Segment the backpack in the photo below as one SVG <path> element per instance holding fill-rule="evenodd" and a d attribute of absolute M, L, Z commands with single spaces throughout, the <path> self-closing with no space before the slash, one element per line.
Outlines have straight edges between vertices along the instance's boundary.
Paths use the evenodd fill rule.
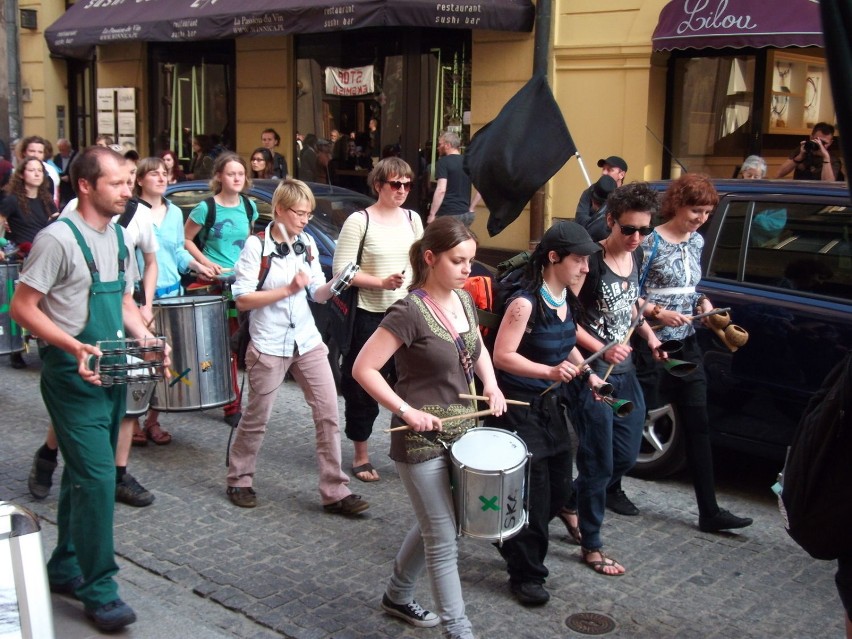
<path fill-rule="evenodd" d="M 194 240 L 199 249 L 203 249 L 205 243 L 210 231 L 214 226 L 216 219 L 216 203 L 214 197 L 212 196 L 204 200 L 207 207 L 205 221 Z M 240 192 L 241 199 L 248 219 L 249 231 L 250 235 L 252 232 L 252 216 L 253 210 L 248 197 Z"/>
<path fill-rule="evenodd" d="M 470 294 L 477 309 L 480 330 L 487 350 L 492 354 L 497 332 L 508 304 L 523 287 L 523 275 L 530 256 L 530 251 L 525 251 L 497 265 L 497 274 L 493 276 L 489 274 L 469 276 L 463 288 Z M 535 296 L 532 300 L 533 308 L 525 331 L 530 331 L 534 325 L 537 310 Z"/>
<path fill-rule="evenodd" d="M 826 377 L 821 387 L 808 403 L 788 451 L 784 469 L 778 480 L 782 485 L 779 502 L 788 534 L 814 558 L 828 560 L 852 554 L 852 433 L 852 353 L 848 353 Z"/>

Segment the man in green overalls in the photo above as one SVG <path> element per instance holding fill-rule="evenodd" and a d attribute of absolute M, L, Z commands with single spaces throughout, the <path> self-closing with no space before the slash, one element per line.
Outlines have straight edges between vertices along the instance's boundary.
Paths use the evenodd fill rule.
<path fill-rule="evenodd" d="M 97 374 L 90 367 L 90 358 L 101 354 L 95 342 L 125 338 L 125 328 L 131 337 L 151 337 L 131 296 L 136 266 L 119 227 L 110 223 L 112 216 L 122 212 L 131 193 L 128 184 L 130 165 L 121 155 L 105 147 L 92 147 L 81 153 L 70 168 L 70 178 L 80 201 L 77 211 L 45 228 L 36 238 L 12 301 L 11 312 L 13 319 L 38 336 L 43 367 L 40 390 L 56 433 L 65 464 L 58 505 L 58 540 L 47 567 L 51 590 L 77 597 L 83 602 L 86 614 L 100 630 L 115 631 L 135 621 L 134 611 L 118 597 L 113 537 L 113 516 L 115 500 L 114 454 L 119 424 L 125 408 L 126 386 L 103 387 Z"/>

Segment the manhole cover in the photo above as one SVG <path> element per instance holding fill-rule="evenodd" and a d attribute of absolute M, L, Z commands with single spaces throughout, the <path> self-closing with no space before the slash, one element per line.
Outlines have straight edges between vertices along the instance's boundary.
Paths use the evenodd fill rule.
<path fill-rule="evenodd" d="M 584 612 L 571 615 L 566 619 L 566 624 L 568 628 L 576 632 L 588 635 L 603 635 L 613 631 L 616 626 L 616 622 L 610 617 L 603 614 L 588 612 Z"/>

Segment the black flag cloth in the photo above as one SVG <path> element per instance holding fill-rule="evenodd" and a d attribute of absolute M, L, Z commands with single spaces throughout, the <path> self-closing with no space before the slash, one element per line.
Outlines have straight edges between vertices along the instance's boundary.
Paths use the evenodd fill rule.
<path fill-rule="evenodd" d="M 839 127 L 842 150 L 844 155 L 845 173 L 849 177 L 852 158 L 852 46 L 852 0 L 821 0 L 820 5 L 827 59 L 835 110 Z"/>
<path fill-rule="evenodd" d="M 491 213 L 486 227 L 491 237 L 497 235 L 516 219 L 535 193 L 575 154 L 576 148 L 569 131 L 544 75 L 538 73 L 506 104 L 496 118 L 477 132 L 464 153 L 464 167 Z"/>

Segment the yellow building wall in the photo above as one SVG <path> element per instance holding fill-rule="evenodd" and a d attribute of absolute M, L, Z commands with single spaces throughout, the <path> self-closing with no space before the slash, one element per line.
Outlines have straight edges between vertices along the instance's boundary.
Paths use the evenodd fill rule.
<path fill-rule="evenodd" d="M 63 0 L 20 0 L 18 4 L 20 9 L 31 9 L 36 11 L 38 28 L 34 30 L 28 29 L 19 29 L 19 49 L 22 93 L 28 93 L 32 98 L 21 102 L 22 128 L 22 137 L 37 135 L 44 137 L 54 144 L 54 153 L 56 153 L 55 143 L 60 134 L 57 117 L 57 106 L 64 106 L 66 116 L 64 138 L 69 135 L 67 76 L 64 62 L 50 58 L 43 31 L 64 13 L 65 8 Z M 3 55 L 3 64 L 7 63 Z"/>
<path fill-rule="evenodd" d="M 142 158 L 151 152 L 149 141 L 150 137 L 148 110 L 147 81 L 147 52 L 145 43 L 119 43 L 97 48 L 96 81 L 96 88 L 136 88 L 136 148 Z M 117 130 L 114 139 L 118 142 Z"/>
<path fill-rule="evenodd" d="M 652 52 L 651 36 L 666 0 L 555 0 L 553 49 L 554 63 L 552 84 L 555 95 L 592 182 L 600 176 L 597 160 L 616 154 L 625 159 L 629 168 L 625 181 L 657 179 L 661 176 L 662 147 L 651 132 L 662 139 L 665 107 L 665 57 Z M 587 186 L 578 162 L 572 158 L 552 180 L 554 217 L 573 218 L 580 194 Z"/>
<path fill-rule="evenodd" d="M 253 150 L 261 145 L 261 132 L 267 128 L 274 128 L 281 137 L 281 142 L 276 151 L 286 158 L 289 170 L 293 173 L 295 168 L 293 131 L 294 75 L 293 49 L 292 36 L 280 37 L 242 38 L 236 40 L 236 140 L 237 152 L 247 160 Z"/>

